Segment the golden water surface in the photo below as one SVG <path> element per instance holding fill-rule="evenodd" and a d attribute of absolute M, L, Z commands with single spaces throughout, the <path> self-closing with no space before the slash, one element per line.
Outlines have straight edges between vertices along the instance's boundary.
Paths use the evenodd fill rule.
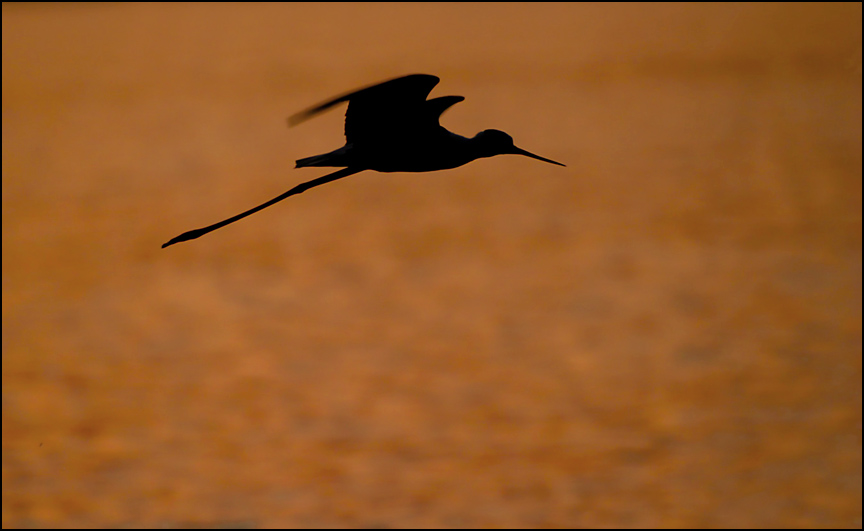
<path fill-rule="evenodd" d="M 2 4 L 3 526 L 486 527 L 676 526 L 681 527 L 861 526 L 861 202 L 862 180 L 861 4 L 610 5 L 568 4 L 7 5 Z M 441 76 L 433 96 L 459 94 L 467 99 L 444 114 L 443 125 L 466 136 L 491 127 L 509 132 L 522 148 L 567 164 L 566 169 L 515 155 L 481 160 L 453 170 L 420 174 L 366 172 L 303 194 L 195 241 L 159 249 L 171 237 L 239 213 L 327 170 L 293 170 L 293 160 L 341 147 L 343 107 L 289 130 L 284 118 L 327 97 L 388 78 L 418 72 Z"/>

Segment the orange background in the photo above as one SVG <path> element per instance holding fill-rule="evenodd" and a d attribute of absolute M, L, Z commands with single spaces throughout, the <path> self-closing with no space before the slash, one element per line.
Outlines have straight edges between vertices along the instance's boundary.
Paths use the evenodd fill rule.
<path fill-rule="evenodd" d="M 3 5 L 3 526 L 445 526 L 849 526 L 861 527 L 861 111 L 861 5 L 322 4 L 318 5 Z M 288 130 L 284 118 L 329 96 L 415 71 L 442 77 L 432 96 L 459 94 L 467 98 L 444 115 L 443 125 L 468 137 L 487 127 L 508 131 L 522 148 L 567 164 L 567 169 L 512 155 L 486 159 L 452 170 L 414 175 L 367 172 L 308 192 L 195 241 L 160 249 L 174 235 L 230 217 L 327 170 L 293 170 L 293 160 L 341 147 L 342 108 Z"/>

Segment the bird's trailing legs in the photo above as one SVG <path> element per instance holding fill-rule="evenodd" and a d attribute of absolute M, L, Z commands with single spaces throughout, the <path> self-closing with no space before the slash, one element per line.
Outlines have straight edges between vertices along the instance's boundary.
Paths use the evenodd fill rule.
<path fill-rule="evenodd" d="M 242 213 L 207 227 L 186 232 L 174 238 L 162 245 L 162 248 L 178 243 L 191 240 L 196 239 L 210 232 L 237 221 L 266 208 L 283 200 L 290 196 L 299 194 L 311 188 L 331 182 L 354 174 L 364 170 L 363 169 L 349 168 L 344 168 L 335 172 L 301 184 L 274 198 L 262 204 Z"/>

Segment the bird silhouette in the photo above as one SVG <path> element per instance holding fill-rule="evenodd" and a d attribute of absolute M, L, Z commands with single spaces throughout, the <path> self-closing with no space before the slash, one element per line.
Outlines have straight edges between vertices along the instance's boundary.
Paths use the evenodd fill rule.
<path fill-rule="evenodd" d="M 178 243 L 194 239 L 239 220 L 294 195 L 315 187 L 367 170 L 382 172 L 424 172 L 455 168 L 477 159 L 504 154 L 518 154 L 560 166 L 564 164 L 536 155 L 515 146 L 511 137 L 502 131 L 489 129 L 469 138 L 452 133 L 439 124 L 440 115 L 454 104 L 464 100 L 463 96 L 447 96 L 425 99 L 440 80 L 435 75 L 415 74 L 393 79 L 339 96 L 291 116 L 288 120 L 290 126 L 296 125 L 343 102 L 348 102 L 344 129 L 346 143 L 343 147 L 328 153 L 296 160 L 296 167 L 342 167 L 338 171 L 301 184 L 263 204 L 215 224 L 186 232 L 163 244 L 162 248 Z"/>

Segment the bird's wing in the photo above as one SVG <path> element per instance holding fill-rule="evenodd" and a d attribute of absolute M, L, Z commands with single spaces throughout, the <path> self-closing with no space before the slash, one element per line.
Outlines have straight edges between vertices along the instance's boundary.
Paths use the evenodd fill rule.
<path fill-rule="evenodd" d="M 453 105 L 464 100 L 464 96 L 444 96 L 427 100 L 425 104 L 429 119 L 433 120 L 435 125 L 438 125 L 441 114 Z"/>
<path fill-rule="evenodd" d="M 289 118 L 289 124 L 295 125 L 345 101 L 349 102 L 345 123 L 345 134 L 348 142 L 373 142 L 402 137 L 406 134 L 414 132 L 418 127 L 431 126 L 428 120 L 430 109 L 427 105 L 426 97 L 440 80 L 436 76 L 421 74 L 414 74 L 390 80 L 343 95 L 296 114 Z M 440 112 L 434 115 L 434 126 L 440 113 L 457 101 L 448 100 L 447 104 L 439 103 Z M 445 97 L 430 101 L 443 100 L 456 97 Z"/>

